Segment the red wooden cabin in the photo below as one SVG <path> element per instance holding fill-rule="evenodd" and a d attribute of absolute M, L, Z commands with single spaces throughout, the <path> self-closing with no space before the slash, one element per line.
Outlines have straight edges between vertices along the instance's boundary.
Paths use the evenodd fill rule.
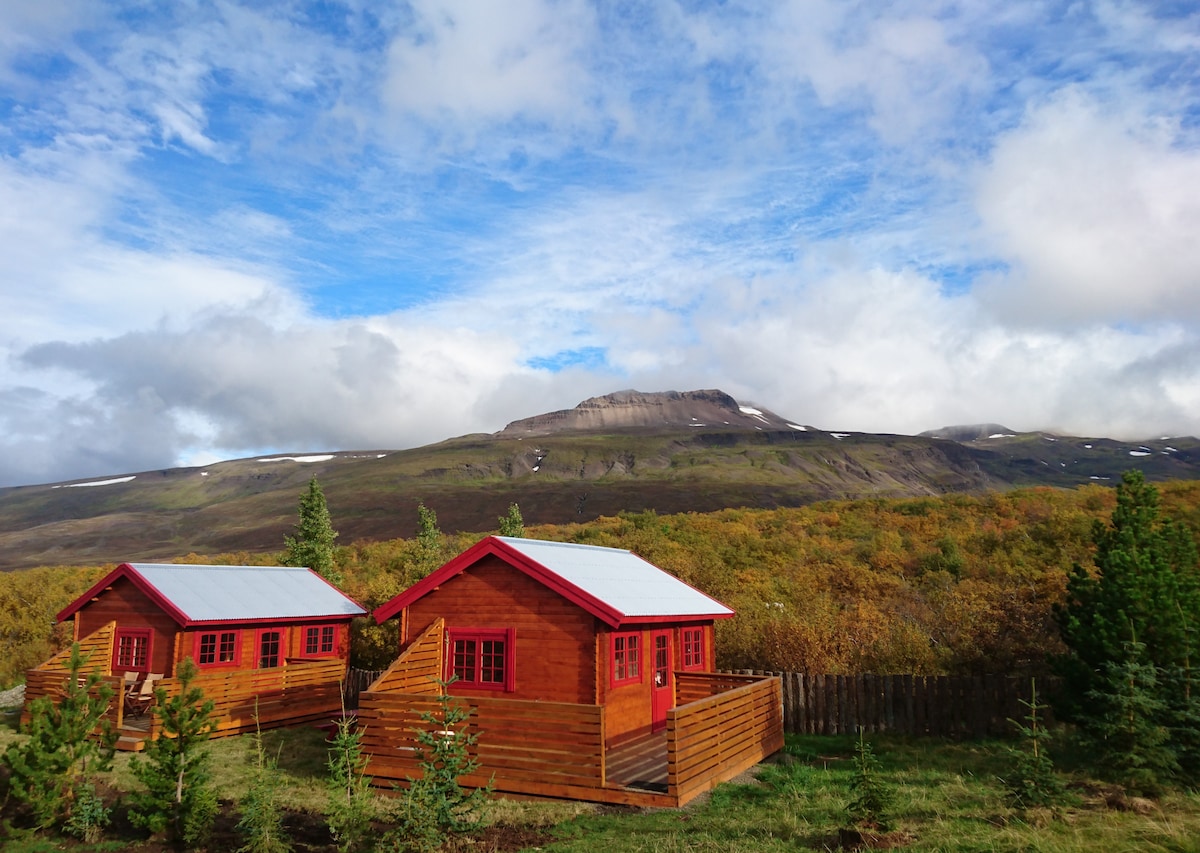
<path fill-rule="evenodd" d="M 123 563 L 59 613 L 57 619 L 74 621 L 73 637 L 89 655 L 87 669 L 104 675 L 121 693 L 140 692 L 141 682 L 151 678 L 170 693 L 178 688 L 175 672 L 186 657 L 196 662 L 199 673 L 194 683 L 217 703 L 218 735 L 252 729 L 256 712 L 263 728 L 328 717 L 340 711 L 341 689 L 349 659 L 349 622 L 367 611 L 308 568 L 286 567 L 137 564 Z M 122 746 L 137 750 L 143 737 L 156 735 L 153 716 L 136 702 L 117 701 L 111 713 L 123 730 Z M 27 702 L 60 684 L 68 654 L 64 652 L 27 674 Z"/>
<path fill-rule="evenodd" d="M 384 720 L 406 702 L 412 715 L 437 689 L 436 681 L 455 679 L 447 690 L 473 707 L 473 724 L 480 729 L 481 780 L 495 772 L 496 790 L 621 802 L 675 803 L 749 766 L 783 745 L 777 680 L 714 675 L 713 622 L 734 616 L 732 610 L 630 552 L 611 548 L 494 536 L 483 540 L 375 611 L 377 622 L 399 617 L 402 655 L 360 699 L 360 719 L 365 723 L 373 773 L 380 780 L 405 779 L 412 767 L 395 756 L 410 748 L 411 732 Z M 737 693 L 717 728 L 743 714 L 734 751 L 721 753 L 718 768 L 708 767 L 682 788 L 668 778 L 668 745 L 689 701 Z M 613 780 L 613 751 L 631 745 L 662 756 L 630 771 L 644 776 L 650 763 L 661 763 L 661 780 L 643 791 L 668 796 L 647 800 L 618 792 L 627 786 Z M 542 756 L 554 767 L 522 765 L 519 753 Z M 556 721 L 564 721 L 587 743 L 572 743 L 573 734 L 563 738 Z M 503 754 L 502 738 L 511 736 L 524 743 Z M 586 765 L 580 778 L 576 762 Z"/>

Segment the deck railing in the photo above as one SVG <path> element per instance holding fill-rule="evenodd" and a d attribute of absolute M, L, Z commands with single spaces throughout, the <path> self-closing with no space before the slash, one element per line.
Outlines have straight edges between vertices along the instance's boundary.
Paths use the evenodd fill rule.
<path fill-rule="evenodd" d="M 683 803 L 721 782 L 731 779 L 783 747 L 782 696 L 779 678 L 709 674 L 682 673 L 677 675 L 677 686 L 682 704 L 684 697 L 698 697 L 669 711 L 667 717 L 668 793 Z"/>
<path fill-rule="evenodd" d="M 214 716 L 218 722 L 212 738 L 255 730 L 256 725 L 263 729 L 308 722 L 327 721 L 341 713 L 341 684 L 346 672 L 345 661 L 336 660 L 290 661 L 285 666 L 265 669 L 197 674 L 190 684 L 203 691 L 204 698 L 214 701 Z M 178 678 L 164 678 L 157 686 L 165 690 L 168 698 L 179 694 L 182 685 Z M 150 725 L 150 738 L 161 734 L 158 718 L 153 716 Z"/>
<path fill-rule="evenodd" d="M 193 679 L 192 685 L 201 689 L 205 699 L 213 700 L 217 727 L 212 736 L 216 737 L 250 731 L 256 727 L 255 715 L 262 729 L 332 719 L 342 712 L 342 686 L 347 670 L 345 661 L 336 660 L 290 660 L 282 667 L 246 671 L 202 672 Z M 126 686 L 122 677 L 109 674 L 114 623 L 110 623 L 79 642 L 82 650 L 90 655 L 80 674 L 99 673 L 114 693 L 105 716 L 119 731 L 125 723 L 123 692 Z M 43 695 L 55 699 L 62 696 L 69 676 L 67 650 L 26 673 L 25 706 L 21 721 L 28 723 L 30 703 Z M 155 738 L 161 733 L 158 720 L 148 708 L 142 715 L 145 719 L 144 737 Z M 163 678 L 154 686 L 165 690 L 168 697 L 179 694 L 180 684 L 178 678 Z"/>
<path fill-rule="evenodd" d="M 468 752 L 480 762 L 477 771 L 460 779 L 465 786 L 481 787 L 494 780 L 496 791 L 542 796 L 584 799 L 604 786 L 604 709 L 599 706 L 487 698 L 455 697 L 455 702 L 471 711 L 461 730 L 467 735 L 478 735 L 478 741 Z M 427 694 L 368 692 L 360 696 L 358 719 L 364 750 L 370 756 L 367 772 L 381 788 L 419 777 L 417 731 L 432 728 L 421 716 L 439 711 L 438 698 Z"/>
<path fill-rule="evenodd" d="M 476 771 L 459 779 L 464 786 L 479 787 L 491 782 L 496 792 L 639 805 L 679 805 L 761 761 L 783 746 L 779 680 L 771 677 L 713 675 L 677 673 L 678 698 L 691 700 L 668 712 L 664 759 L 668 775 L 668 792 L 634 791 L 610 783 L 606 775 L 605 708 L 595 705 L 455 696 L 455 700 L 470 711 L 462 730 L 479 738 L 469 754 L 480 762 Z M 377 786 L 387 788 L 419 776 L 417 731 L 432 728 L 423 716 L 438 712 L 437 696 L 371 690 L 360 696 L 358 718 L 369 763 L 367 770 Z"/>

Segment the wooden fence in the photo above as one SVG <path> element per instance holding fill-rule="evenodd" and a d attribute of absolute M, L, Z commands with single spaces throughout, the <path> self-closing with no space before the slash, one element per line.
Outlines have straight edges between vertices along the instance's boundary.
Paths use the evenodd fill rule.
<path fill-rule="evenodd" d="M 1020 702 L 1030 700 L 1030 679 L 1011 676 L 818 675 L 742 670 L 732 675 L 775 675 L 781 678 L 784 732 L 802 734 L 853 734 L 860 725 L 868 732 L 889 731 L 912 735 L 959 737 L 1005 736 L 1015 732 L 1009 719 L 1021 719 L 1029 712 Z M 681 673 L 677 675 L 679 705 L 737 686 L 732 681 L 716 689 L 707 682 L 692 684 Z M 385 671 L 351 670 L 346 684 L 347 708 L 357 707 L 358 696 Z M 1039 678 L 1038 685 L 1039 698 L 1045 702 L 1057 682 L 1051 678 Z M 1053 721 L 1047 708 L 1047 722 Z"/>
<path fill-rule="evenodd" d="M 780 689 L 778 680 L 725 675 L 679 673 L 677 677 L 680 705 L 667 713 L 668 793 L 681 804 L 721 782 L 729 780 L 783 747 L 783 732 L 779 713 Z"/>
<path fill-rule="evenodd" d="M 918 736 L 971 737 L 1003 736 L 1014 733 L 1011 719 L 1022 719 L 1029 711 L 1021 702 L 1030 700 L 1030 678 L 1010 676 L 816 675 L 797 673 L 761 673 L 755 670 L 753 674 L 774 674 L 782 678 L 784 727 L 788 733 L 817 734 L 852 734 L 861 728 L 869 733 L 886 731 Z M 1054 679 L 1039 679 L 1039 697 L 1048 697 L 1054 686 Z"/>
<path fill-rule="evenodd" d="M 212 738 L 252 731 L 257 727 L 265 729 L 308 722 L 327 722 L 341 713 L 340 686 L 344 678 L 345 666 L 341 659 L 289 662 L 286 666 L 267 669 L 197 674 L 190 685 L 203 690 L 204 698 L 214 701 L 214 715 L 217 723 Z M 169 698 L 180 693 L 181 683 L 177 678 L 165 678 L 158 684 Z M 150 737 L 158 737 L 161 723 L 156 716 L 150 719 Z"/>

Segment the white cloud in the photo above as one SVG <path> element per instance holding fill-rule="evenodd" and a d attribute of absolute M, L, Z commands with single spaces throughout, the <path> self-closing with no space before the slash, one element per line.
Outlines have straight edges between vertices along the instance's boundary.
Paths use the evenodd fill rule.
<path fill-rule="evenodd" d="M 420 0 L 412 5 L 416 21 L 411 29 L 397 36 L 390 45 L 383 95 L 388 105 L 404 114 L 415 114 L 427 122 L 459 127 L 471 135 L 478 127 L 520 118 L 534 123 L 567 124 L 585 117 L 591 87 L 580 54 L 592 33 L 592 10 L 580 0 L 515 0 L 501 4 L 481 0 L 465 3 Z"/>
<path fill-rule="evenodd" d="M 983 226 L 1001 256 L 1009 259 L 1014 271 L 989 287 L 985 297 L 1006 315 L 1030 322 L 1200 320 L 1200 241 L 1195 240 L 1200 228 L 1200 151 L 1177 145 L 1178 131 L 1171 120 L 1142 115 L 1134 108 L 1104 107 L 1076 89 L 1069 89 L 1031 110 L 1023 125 L 1000 139 L 979 184 L 978 204 Z"/>

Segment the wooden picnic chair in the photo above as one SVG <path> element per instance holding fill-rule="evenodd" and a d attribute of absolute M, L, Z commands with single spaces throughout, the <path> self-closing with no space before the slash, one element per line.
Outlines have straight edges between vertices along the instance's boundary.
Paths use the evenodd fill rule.
<path fill-rule="evenodd" d="M 128 712 L 135 716 L 142 716 L 153 702 L 154 698 L 154 686 L 156 681 L 163 678 L 163 673 L 152 673 L 147 675 L 138 688 L 130 690 L 126 695 L 125 705 Z"/>

